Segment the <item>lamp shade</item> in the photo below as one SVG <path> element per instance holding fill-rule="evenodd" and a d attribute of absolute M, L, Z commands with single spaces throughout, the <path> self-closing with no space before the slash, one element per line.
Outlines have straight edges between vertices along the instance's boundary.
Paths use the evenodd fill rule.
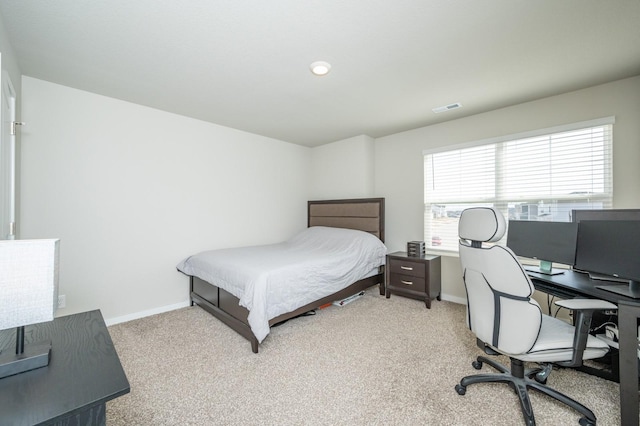
<path fill-rule="evenodd" d="M 49 321 L 53 320 L 57 308 L 58 286 L 59 239 L 40 239 L 38 240 L 6 240 L 0 241 L 0 330 Z"/>

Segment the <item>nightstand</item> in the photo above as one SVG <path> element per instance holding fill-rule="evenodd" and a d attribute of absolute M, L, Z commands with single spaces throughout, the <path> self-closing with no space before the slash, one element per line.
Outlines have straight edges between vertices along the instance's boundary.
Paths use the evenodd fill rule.
<path fill-rule="evenodd" d="M 430 309 L 432 299 L 441 300 L 441 260 L 440 256 L 427 255 L 420 257 L 409 257 L 406 252 L 397 252 L 386 255 L 385 280 L 385 295 L 388 299 L 392 293 L 425 301 L 426 307 Z"/>

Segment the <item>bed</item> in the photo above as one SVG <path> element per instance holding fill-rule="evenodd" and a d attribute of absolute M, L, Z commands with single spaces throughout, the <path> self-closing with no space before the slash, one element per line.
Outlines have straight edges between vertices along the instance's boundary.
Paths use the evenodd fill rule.
<path fill-rule="evenodd" d="M 384 256 L 386 252 L 384 245 L 384 197 L 359 199 L 308 201 L 308 228 L 285 242 L 269 245 L 207 251 L 189 257 L 178 264 L 177 269 L 189 277 L 191 305 L 196 304 L 223 322 L 249 341 L 253 352 L 257 353 L 260 342 L 268 335 L 270 327 L 313 310 L 331 302 L 344 299 L 378 284 L 380 295 L 384 295 Z M 336 263 L 336 252 L 341 260 L 352 258 L 352 266 Z"/>

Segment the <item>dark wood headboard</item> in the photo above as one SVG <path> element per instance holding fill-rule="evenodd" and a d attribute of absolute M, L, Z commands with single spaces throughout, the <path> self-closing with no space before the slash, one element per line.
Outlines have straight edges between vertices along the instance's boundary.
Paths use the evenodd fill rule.
<path fill-rule="evenodd" d="M 324 200 L 312 201 L 308 201 L 308 226 L 324 226 L 362 230 L 371 233 L 384 242 L 384 198 L 368 198 L 364 199 Z"/>

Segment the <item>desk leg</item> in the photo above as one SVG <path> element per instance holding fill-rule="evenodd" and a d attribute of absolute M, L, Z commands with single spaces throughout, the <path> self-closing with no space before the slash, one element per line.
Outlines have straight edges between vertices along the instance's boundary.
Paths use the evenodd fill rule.
<path fill-rule="evenodd" d="M 626 426 L 630 425 L 634 426 L 638 426 L 639 422 L 638 387 L 638 351 L 637 320 L 640 316 L 640 304 L 625 303 L 619 302 L 619 336 L 620 358 L 620 371 L 624 371 L 620 378 L 620 392 L 621 424 Z"/>

